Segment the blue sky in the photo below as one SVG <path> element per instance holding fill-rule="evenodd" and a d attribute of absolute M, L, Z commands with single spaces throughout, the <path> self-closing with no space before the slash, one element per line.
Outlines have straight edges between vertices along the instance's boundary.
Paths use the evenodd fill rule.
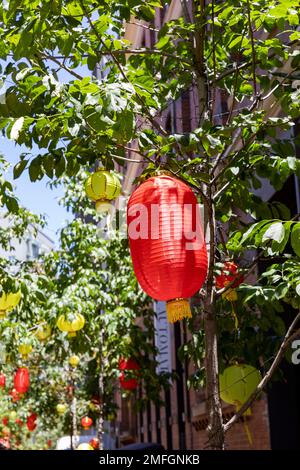
<path fill-rule="evenodd" d="M 5 178 L 14 183 L 16 188 L 15 193 L 18 197 L 22 205 L 36 214 L 46 214 L 47 226 L 44 232 L 58 244 L 57 231 L 65 225 L 66 220 L 70 220 L 71 215 L 63 207 L 58 204 L 58 200 L 63 194 L 62 188 L 51 189 L 47 183 L 49 183 L 49 179 L 45 177 L 40 181 L 34 183 L 30 181 L 27 170 L 16 180 L 13 180 L 13 167 L 19 160 L 19 156 L 25 149 L 6 138 L 0 136 L 0 152 L 11 165 L 11 166 Z"/>

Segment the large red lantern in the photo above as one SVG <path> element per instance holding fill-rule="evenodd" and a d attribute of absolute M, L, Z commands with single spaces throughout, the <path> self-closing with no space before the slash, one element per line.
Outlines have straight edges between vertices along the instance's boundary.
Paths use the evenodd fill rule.
<path fill-rule="evenodd" d="M 36 422 L 37 416 L 35 413 L 31 413 L 27 418 L 26 424 L 29 431 L 31 431 L 31 432 L 35 430 L 37 426 Z"/>
<path fill-rule="evenodd" d="M 5 388 L 6 382 L 6 377 L 2 372 L 0 375 L 0 388 Z"/>
<path fill-rule="evenodd" d="M 14 378 L 14 387 L 17 391 L 18 393 L 22 394 L 26 393 L 29 388 L 30 384 L 29 373 L 27 367 L 20 367 L 17 371 Z"/>
<path fill-rule="evenodd" d="M 92 419 L 87 416 L 86 416 L 82 418 L 81 423 L 84 429 L 86 430 L 90 429 L 89 428 L 93 423 Z"/>
<path fill-rule="evenodd" d="M 136 371 L 140 370 L 140 366 L 139 365 L 134 359 L 130 358 L 131 359 L 126 359 L 122 358 L 119 362 L 119 370 L 121 371 L 119 377 L 120 385 L 122 389 L 127 390 L 135 390 L 138 386 L 138 381 L 135 377 L 129 378 L 125 376 L 127 375 L 128 377 L 127 371 Z"/>
<path fill-rule="evenodd" d="M 188 299 L 198 292 L 205 281 L 207 270 L 207 251 L 201 223 L 200 208 L 196 197 L 192 190 L 183 182 L 169 175 L 165 174 L 151 177 L 144 182 L 134 191 L 129 200 L 127 212 L 128 232 L 130 248 L 135 274 L 142 289 L 150 296 L 157 300 L 167 301 L 167 317 L 171 323 L 186 317 L 191 317 L 191 313 Z"/>

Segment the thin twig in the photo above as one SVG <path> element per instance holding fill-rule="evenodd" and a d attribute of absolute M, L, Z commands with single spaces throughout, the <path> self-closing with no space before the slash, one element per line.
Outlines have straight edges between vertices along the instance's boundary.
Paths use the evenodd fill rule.
<path fill-rule="evenodd" d="M 47 54 L 45 53 L 41 53 L 41 58 L 43 58 L 47 60 L 49 60 L 55 63 L 62 69 L 63 69 L 73 76 L 79 80 L 83 80 L 83 76 L 79 75 L 79 74 L 62 63 L 55 57 Z"/>
<path fill-rule="evenodd" d="M 253 392 L 249 398 L 242 406 L 239 410 L 224 426 L 224 432 L 226 433 L 235 423 L 251 405 L 254 401 L 259 393 L 263 390 L 270 380 L 281 361 L 286 350 L 293 340 L 300 336 L 300 329 L 296 330 L 293 335 L 292 332 L 297 323 L 300 319 L 300 311 L 296 316 L 288 329 L 283 341 L 277 353 L 273 362 L 254 392 Z"/>
<path fill-rule="evenodd" d="M 253 80 L 254 94 L 256 97 L 257 93 L 257 89 L 256 72 L 256 57 L 254 39 L 252 27 L 251 22 L 251 13 L 250 4 L 249 0 L 247 0 L 247 12 L 248 22 L 249 34 L 251 43 L 252 57 L 252 70 Z"/>

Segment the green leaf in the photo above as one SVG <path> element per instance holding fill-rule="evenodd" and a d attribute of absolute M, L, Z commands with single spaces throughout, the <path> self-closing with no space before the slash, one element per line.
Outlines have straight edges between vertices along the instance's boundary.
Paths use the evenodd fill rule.
<path fill-rule="evenodd" d="M 16 179 L 22 174 L 25 169 L 28 162 L 28 161 L 29 160 L 26 159 L 22 160 L 15 165 L 13 171 L 13 175 L 14 179 Z"/>
<path fill-rule="evenodd" d="M 281 222 L 278 222 L 274 223 L 267 229 L 262 238 L 262 242 L 267 241 L 265 240 L 271 239 L 279 243 L 283 241 L 285 233 L 285 229 L 282 223 Z"/>
<path fill-rule="evenodd" d="M 291 244 L 294 251 L 296 255 L 300 257 L 300 223 L 297 223 L 293 228 L 291 236 Z"/>

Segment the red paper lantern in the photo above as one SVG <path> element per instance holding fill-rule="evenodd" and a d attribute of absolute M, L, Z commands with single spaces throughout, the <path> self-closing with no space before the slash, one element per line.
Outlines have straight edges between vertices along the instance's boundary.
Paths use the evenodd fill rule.
<path fill-rule="evenodd" d="M 99 440 L 98 438 L 94 438 L 89 441 L 89 445 L 95 449 L 95 450 L 99 449 Z"/>
<path fill-rule="evenodd" d="M 17 418 L 15 421 L 16 424 L 20 426 L 20 427 L 24 425 L 23 421 L 21 419 Z"/>
<path fill-rule="evenodd" d="M 150 296 L 157 300 L 167 301 L 167 314 L 169 322 L 174 322 L 185 317 L 191 317 L 191 313 L 188 298 L 198 292 L 205 280 L 207 272 L 207 251 L 201 224 L 200 209 L 196 196 L 190 188 L 183 182 L 169 175 L 162 175 L 149 178 L 138 187 L 132 194 L 128 204 L 127 215 L 129 243 L 135 274 L 142 289 Z"/>
<path fill-rule="evenodd" d="M 18 393 L 22 394 L 26 393 L 29 388 L 30 384 L 29 373 L 27 367 L 22 367 L 17 370 L 17 371 L 14 378 L 14 387 L 17 391 Z"/>
<path fill-rule="evenodd" d="M 84 429 L 87 430 L 93 423 L 92 419 L 87 416 L 86 416 L 82 418 L 81 423 Z"/>
<path fill-rule="evenodd" d="M 36 422 L 37 416 L 35 413 L 31 413 L 27 418 L 26 424 L 29 431 L 33 431 L 35 430 L 37 426 Z"/>
<path fill-rule="evenodd" d="M 127 390 L 135 390 L 138 386 L 138 381 L 137 379 L 133 377 L 131 378 L 127 378 L 128 374 L 126 374 L 126 371 L 132 371 L 136 370 L 136 371 L 140 370 L 140 366 L 139 365 L 134 359 L 130 358 L 131 359 L 126 359 L 122 358 L 119 362 L 119 369 L 121 372 L 119 376 L 120 385 L 122 389 Z"/>
<path fill-rule="evenodd" d="M 238 266 L 234 262 L 228 261 L 224 263 L 223 269 L 220 275 L 216 276 L 216 285 L 218 289 L 222 289 L 226 287 L 232 283 L 232 284 L 222 295 L 225 299 L 231 302 L 236 301 L 238 297 L 235 290 L 243 281 L 245 278 L 238 273 Z"/>
<path fill-rule="evenodd" d="M 19 393 L 18 392 L 14 387 L 10 392 L 11 393 L 9 393 L 12 398 L 13 403 L 14 402 L 17 402 L 21 398 Z"/>
<path fill-rule="evenodd" d="M 6 377 L 2 372 L 0 375 L 0 388 L 5 388 L 6 382 Z"/>
<path fill-rule="evenodd" d="M 8 424 L 8 420 L 9 422 L 8 417 L 3 417 L 2 422 L 4 426 L 7 426 Z"/>
<path fill-rule="evenodd" d="M 224 267 L 221 274 L 217 276 L 216 277 L 216 284 L 217 288 L 221 289 L 225 287 L 232 282 L 238 277 L 238 279 L 232 284 L 231 288 L 235 288 L 239 286 L 243 281 L 243 276 L 237 276 L 239 275 L 238 270 L 238 266 L 233 262 L 228 261 L 224 263 Z"/>

